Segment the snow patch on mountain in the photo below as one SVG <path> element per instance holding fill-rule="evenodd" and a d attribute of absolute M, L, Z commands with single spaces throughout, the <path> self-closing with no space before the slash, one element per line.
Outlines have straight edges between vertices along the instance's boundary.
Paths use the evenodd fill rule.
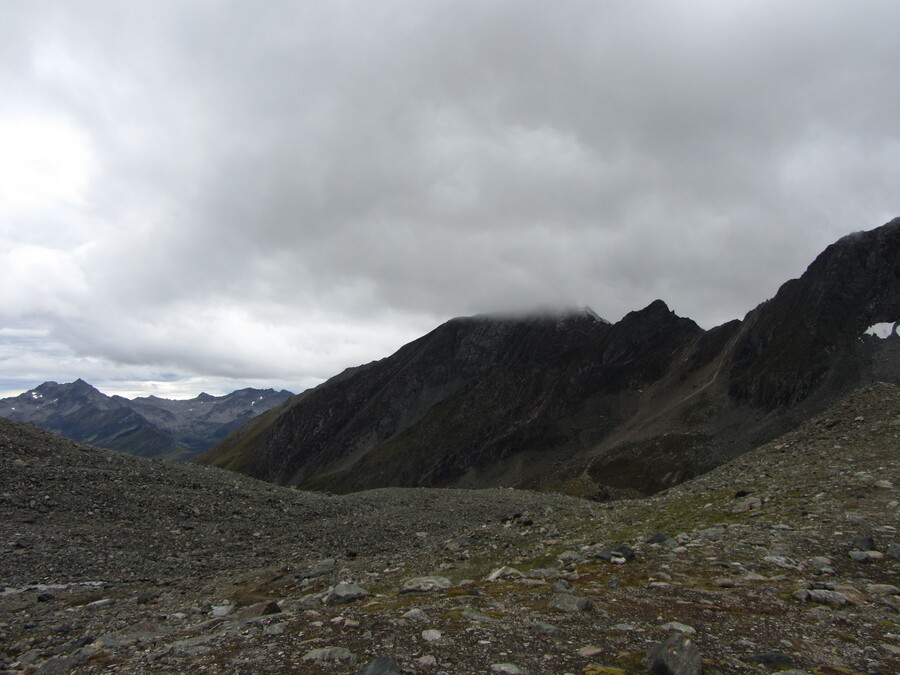
<path fill-rule="evenodd" d="M 882 339 L 887 339 L 892 336 L 900 336 L 900 322 L 883 322 L 872 325 L 864 331 L 864 335 L 873 336 Z"/>

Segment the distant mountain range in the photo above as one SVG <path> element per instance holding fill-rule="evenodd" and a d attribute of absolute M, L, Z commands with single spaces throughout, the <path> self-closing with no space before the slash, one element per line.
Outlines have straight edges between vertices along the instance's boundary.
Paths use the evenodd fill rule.
<path fill-rule="evenodd" d="M 860 385 L 878 380 L 900 383 L 900 218 L 874 230 L 852 234 L 829 246 L 798 279 L 786 282 L 774 297 L 740 319 L 709 330 L 675 314 L 659 300 L 611 325 L 588 309 L 521 317 L 487 316 L 453 319 L 383 360 L 350 369 L 245 424 L 196 460 L 285 485 L 339 492 L 386 486 L 512 486 L 551 489 L 602 498 L 619 493 L 651 493 L 706 471 L 799 424 Z"/>
<path fill-rule="evenodd" d="M 291 397 L 292 392 L 247 388 L 219 397 L 203 393 L 190 400 L 170 400 L 153 396 L 129 399 L 119 396 L 107 396 L 83 380 L 79 379 L 71 383 L 46 382 L 18 396 L 0 399 L 0 416 L 17 421 L 27 422 L 74 440 L 143 457 L 185 460 L 205 451 L 232 431 Z"/>

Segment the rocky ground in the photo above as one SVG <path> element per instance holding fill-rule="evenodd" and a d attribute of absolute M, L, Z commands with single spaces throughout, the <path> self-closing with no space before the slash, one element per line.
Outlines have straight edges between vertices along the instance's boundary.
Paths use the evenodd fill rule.
<path fill-rule="evenodd" d="M 0 420 L 0 670 L 33 672 L 426 673 L 696 673 L 895 673 L 900 671 L 900 540 L 898 520 L 900 441 L 900 387 L 878 385 L 858 392 L 825 415 L 705 476 L 647 499 L 599 503 L 523 491 L 383 490 L 337 497 L 281 488 L 213 469 L 148 461 L 78 445 L 33 428 Z"/>

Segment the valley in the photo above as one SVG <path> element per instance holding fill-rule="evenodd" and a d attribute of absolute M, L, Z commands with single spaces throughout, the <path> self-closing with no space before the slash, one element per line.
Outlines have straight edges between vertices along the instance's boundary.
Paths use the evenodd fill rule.
<path fill-rule="evenodd" d="M 31 427 L 0 420 L 0 563 L 4 588 L 0 593 L 0 666 L 12 672 L 139 673 L 182 671 L 252 673 L 642 673 L 653 647 L 669 639 L 689 659 L 701 659 L 704 673 L 894 673 L 900 666 L 900 545 L 897 486 L 900 482 L 900 387 L 879 383 L 859 390 L 820 417 L 706 474 L 648 498 L 601 503 L 554 494 L 505 489 L 453 490 L 390 488 L 339 497 L 298 491 L 212 468 L 147 460 L 79 445 Z"/>

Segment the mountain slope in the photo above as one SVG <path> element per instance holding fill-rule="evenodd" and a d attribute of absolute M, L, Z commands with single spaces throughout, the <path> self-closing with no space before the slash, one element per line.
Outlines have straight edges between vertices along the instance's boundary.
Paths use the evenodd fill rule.
<path fill-rule="evenodd" d="M 189 400 L 170 400 L 154 397 L 138 398 L 131 400 L 118 396 L 107 396 L 79 378 L 72 383 L 45 382 L 34 389 L 15 397 L 0 399 L 0 417 L 31 423 L 74 440 L 143 457 L 174 459 L 187 459 L 205 450 L 232 431 L 257 415 L 281 403 L 291 396 L 290 392 L 269 390 L 244 389 L 219 398 L 204 394 Z"/>
<path fill-rule="evenodd" d="M 0 419 L 0 627 L 0 672 L 141 673 L 356 673 L 381 656 L 380 672 L 525 673 L 648 673 L 643 658 L 675 633 L 687 633 L 707 675 L 751 675 L 789 668 L 798 673 L 900 673 L 900 524 L 897 507 L 900 472 L 900 386 L 880 384 L 858 390 L 821 416 L 709 473 L 651 497 L 605 504 L 524 490 L 383 489 L 337 496 L 298 491 L 198 465 L 147 461 L 74 443 L 34 427 Z M 399 665 L 391 670 L 383 666 L 388 657 Z"/>
<path fill-rule="evenodd" d="M 517 485 L 605 495 L 618 490 L 652 492 L 705 471 L 802 421 L 859 385 L 877 379 L 900 382 L 899 340 L 862 336 L 869 325 L 900 319 L 900 218 L 874 230 L 845 237 L 826 249 L 799 279 L 784 284 L 775 297 L 738 320 L 706 332 L 657 301 L 611 325 L 587 311 L 525 317 L 478 317 L 452 320 L 385 359 L 346 372 L 248 424 L 198 460 L 283 484 L 342 492 L 381 486 L 458 486 Z"/>

